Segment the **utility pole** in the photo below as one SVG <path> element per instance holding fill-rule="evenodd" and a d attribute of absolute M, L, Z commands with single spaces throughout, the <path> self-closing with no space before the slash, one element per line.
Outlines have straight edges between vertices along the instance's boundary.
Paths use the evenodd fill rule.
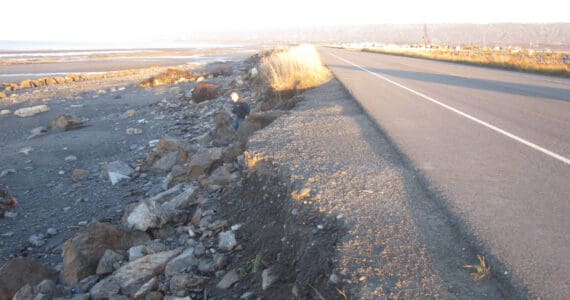
<path fill-rule="evenodd" d="M 430 43 L 430 39 L 428 34 L 427 23 L 424 22 L 423 32 L 424 30 L 423 37 L 423 41 L 424 47 L 428 48 L 427 47 L 432 43 Z"/>

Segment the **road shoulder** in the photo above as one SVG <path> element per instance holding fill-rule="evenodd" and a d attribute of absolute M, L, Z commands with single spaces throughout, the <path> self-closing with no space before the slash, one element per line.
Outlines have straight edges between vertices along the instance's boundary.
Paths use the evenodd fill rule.
<path fill-rule="evenodd" d="M 458 232 L 455 225 L 422 186 L 412 170 L 407 167 L 388 140 L 367 117 L 356 103 L 336 79 L 326 84 L 303 94 L 304 99 L 289 116 L 279 119 L 267 128 L 257 133 L 248 143 L 248 151 L 262 155 L 275 163 L 290 170 L 292 184 L 299 189 L 310 189 L 312 198 L 304 204 L 326 215 L 342 220 L 347 232 L 337 243 L 333 274 L 341 278 L 346 292 L 359 298 L 392 297 L 416 298 L 421 297 L 468 298 L 505 298 L 521 296 L 509 284 L 494 278 L 480 282 L 474 281 L 464 265 L 475 263 L 477 251 Z"/>

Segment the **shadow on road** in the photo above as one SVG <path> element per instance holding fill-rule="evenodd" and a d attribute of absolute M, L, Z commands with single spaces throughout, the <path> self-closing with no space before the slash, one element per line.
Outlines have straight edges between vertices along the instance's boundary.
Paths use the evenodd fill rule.
<path fill-rule="evenodd" d="M 449 85 L 473 89 L 484 90 L 508 94 L 541 98 L 553 100 L 565 101 L 570 102 L 570 89 L 557 88 L 508 82 L 483 79 L 468 78 L 459 76 L 440 74 L 434 73 L 373 68 L 368 68 L 369 71 L 382 75 L 392 76 L 405 79 Z M 356 66 L 334 65 L 329 65 L 330 68 L 340 68 L 358 71 L 364 71 Z"/>

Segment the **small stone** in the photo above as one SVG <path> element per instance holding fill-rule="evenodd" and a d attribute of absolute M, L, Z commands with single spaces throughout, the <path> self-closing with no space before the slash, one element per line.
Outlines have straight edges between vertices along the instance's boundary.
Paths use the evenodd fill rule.
<path fill-rule="evenodd" d="M 191 273 L 179 273 L 181 274 L 176 274 L 171 278 L 170 283 L 170 290 L 175 294 L 181 293 L 182 295 L 189 289 L 200 285 L 205 282 L 205 278 L 197 276 Z"/>
<path fill-rule="evenodd" d="M 33 289 L 29 284 L 26 284 L 19 290 L 17 292 L 13 297 L 12 300 L 22 300 L 33 299 L 34 294 Z"/>
<path fill-rule="evenodd" d="M 160 141 L 159 139 L 154 139 L 156 140 L 152 140 L 147 143 L 149 143 L 149 147 L 154 148 L 156 148 Z"/>
<path fill-rule="evenodd" d="M 32 139 L 35 138 L 40 137 L 46 134 L 48 130 L 44 126 L 40 126 L 35 128 L 30 131 L 30 136 L 28 136 L 28 139 Z"/>
<path fill-rule="evenodd" d="M 271 286 L 274 283 L 279 280 L 282 274 L 283 269 L 281 265 L 275 264 L 266 269 L 262 272 L 262 289 L 265 290 Z"/>
<path fill-rule="evenodd" d="M 79 288 L 84 291 L 88 291 L 89 290 L 98 282 L 99 278 L 99 276 L 97 275 L 90 275 L 80 280 L 77 286 Z"/>
<path fill-rule="evenodd" d="M 77 157 L 74 155 L 70 155 L 64 158 L 66 159 L 63 159 L 67 162 L 73 161 L 77 161 Z"/>
<path fill-rule="evenodd" d="M 340 280 L 339 276 L 333 273 L 329 277 L 329 281 L 334 284 L 338 284 L 340 281 Z"/>
<path fill-rule="evenodd" d="M 141 257 L 145 256 L 145 245 L 139 245 L 137 246 L 131 247 L 128 251 L 128 257 L 129 261 L 133 261 Z"/>
<path fill-rule="evenodd" d="M 96 271 L 97 276 L 98 275 L 104 275 L 112 273 L 115 269 L 114 267 L 116 263 L 120 263 L 123 259 L 123 256 L 114 251 L 110 249 L 106 249 L 103 255 L 99 261 Z"/>
<path fill-rule="evenodd" d="M 194 254 L 194 248 L 187 248 L 186 250 L 176 257 L 171 260 L 166 266 L 164 272 L 165 276 L 172 276 L 176 274 L 183 273 L 187 268 L 191 268 L 198 264 L 198 262 Z"/>
<path fill-rule="evenodd" d="M 77 224 L 80 226 L 86 226 L 88 223 L 88 221 L 82 221 Z"/>
<path fill-rule="evenodd" d="M 251 292 L 251 291 L 245 293 L 240 296 L 240 299 L 247 300 L 251 300 L 256 299 L 255 297 L 255 293 Z"/>
<path fill-rule="evenodd" d="M 297 190 L 293 191 L 291 194 L 292 198 L 297 201 L 303 200 L 309 196 L 310 196 L 311 189 L 309 188 L 303 188 L 305 189 Z"/>
<path fill-rule="evenodd" d="M 217 269 L 222 269 L 226 267 L 228 265 L 229 261 L 228 257 L 225 255 L 221 253 L 217 253 L 213 255 L 213 256 L 214 267 Z"/>
<path fill-rule="evenodd" d="M 58 172 L 59 175 L 64 175 L 65 173 L 65 171 L 61 170 L 59 171 Z"/>
<path fill-rule="evenodd" d="M 218 237 L 219 239 L 218 244 L 218 248 L 222 251 L 231 251 L 237 244 L 237 242 L 234 231 L 224 231 L 226 232 L 221 232 Z"/>
<path fill-rule="evenodd" d="M 42 234 L 34 234 L 28 238 L 28 242 L 35 247 L 40 247 L 44 245 L 45 244 L 44 235 Z"/>
<path fill-rule="evenodd" d="M 69 207 L 64 207 L 63 210 L 65 212 L 67 212 L 72 208 L 68 206 Z"/>
<path fill-rule="evenodd" d="M 143 133 L 142 129 L 136 128 L 127 128 L 126 133 L 129 135 L 139 135 Z"/>
<path fill-rule="evenodd" d="M 30 152 L 33 151 L 33 147 L 28 146 L 26 147 L 20 148 L 17 152 L 25 155 L 29 155 Z"/>
<path fill-rule="evenodd" d="M 57 233 L 57 229 L 53 228 L 48 228 L 46 232 L 46 236 L 51 237 L 51 236 L 55 236 Z"/>
<path fill-rule="evenodd" d="M 110 276 L 102 280 L 90 289 L 90 293 L 91 299 L 108 299 L 114 295 L 118 294 L 121 287 L 119 283 L 114 277 Z"/>
<path fill-rule="evenodd" d="M 124 113 L 125 116 L 130 118 L 131 117 L 137 116 L 135 115 L 137 114 L 136 110 L 132 109 L 128 110 Z"/>
<path fill-rule="evenodd" d="M 217 288 L 222 289 L 227 289 L 231 287 L 234 284 L 239 281 L 239 275 L 236 269 L 233 269 L 224 275 L 220 282 L 216 285 Z"/>
<path fill-rule="evenodd" d="M 9 211 L 4 213 L 4 217 L 11 218 L 16 218 L 18 215 L 19 214 L 15 212 L 11 212 Z"/>
<path fill-rule="evenodd" d="M 198 270 L 203 274 L 210 274 L 215 272 L 215 265 L 213 260 L 201 260 L 198 265 Z"/>
<path fill-rule="evenodd" d="M 139 288 L 139 290 L 132 296 L 136 299 L 141 299 L 151 292 L 152 291 L 158 288 L 160 282 L 159 281 L 157 277 L 153 277 L 147 282 Z"/>
<path fill-rule="evenodd" d="M 38 284 L 37 284 L 35 289 L 40 293 L 47 295 L 55 295 L 57 292 L 57 288 L 56 284 L 53 280 L 47 279 L 44 280 Z"/>
<path fill-rule="evenodd" d="M 293 216 L 294 215 L 295 216 L 299 214 L 299 210 L 297 208 L 293 208 L 291 212 Z"/>
<path fill-rule="evenodd" d="M 0 110 L 0 115 L 7 115 L 12 113 L 11 110 L 7 109 L 2 109 L 4 110 Z"/>
<path fill-rule="evenodd" d="M 79 181 L 83 179 L 88 176 L 90 172 L 88 170 L 82 169 L 75 169 L 72 171 L 71 178 L 74 182 L 75 182 Z"/>
<path fill-rule="evenodd" d="M 89 300 L 90 298 L 90 294 L 88 293 L 84 293 L 80 294 L 76 294 L 71 297 L 70 300 Z M 55 298 L 58 299 L 60 298 Z"/>
<path fill-rule="evenodd" d="M 206 250 L 205 246 L 201 243 L 197 245 L 196 245 L 194 249 L 194 254 L 196 257 L 200 257 L 206 254 Z"/>
<path fill-rule="evenodd" d="M 0 172 L 0 178 L 3 177 L 4 177 L 10 174 L 14 174 L 17 173 L 15 169 L 8 169 L 6 170 L 2 170 L 4 171 Z"/>
<path fill-rule="evenodd" d="M 240 229 L 242 226 L 242 224 L 234 224 L 236 225 L 232 225 L 231 228 L 232 231 L 236 231 Z"/>

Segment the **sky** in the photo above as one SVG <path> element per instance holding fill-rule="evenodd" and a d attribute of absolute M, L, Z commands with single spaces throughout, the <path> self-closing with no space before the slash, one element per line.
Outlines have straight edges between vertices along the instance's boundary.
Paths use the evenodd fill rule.
<path fill-rule="evenodd" d="M 517 23 L 537 23 L 570 22 L 570 0 L 519 1 L 505 0 L 454 1 L 448 0 L 435 1 L 419 0 L 370 1 L 366 0 L 336 1 L 287 0 L 278 2 L 266 0 L 214 0 L 202 1 L 180 0 L 51 0 L 5 0 L 0 25 L 0 40 L 93 42 L 102 41 L 138 41 L 151 38 L 178 39 L 192 37 L 192 32 L 249 31 L 278 28 L 314 26 L 366 24 L 469 23 L 494 23 L 498 22 Z"/>

